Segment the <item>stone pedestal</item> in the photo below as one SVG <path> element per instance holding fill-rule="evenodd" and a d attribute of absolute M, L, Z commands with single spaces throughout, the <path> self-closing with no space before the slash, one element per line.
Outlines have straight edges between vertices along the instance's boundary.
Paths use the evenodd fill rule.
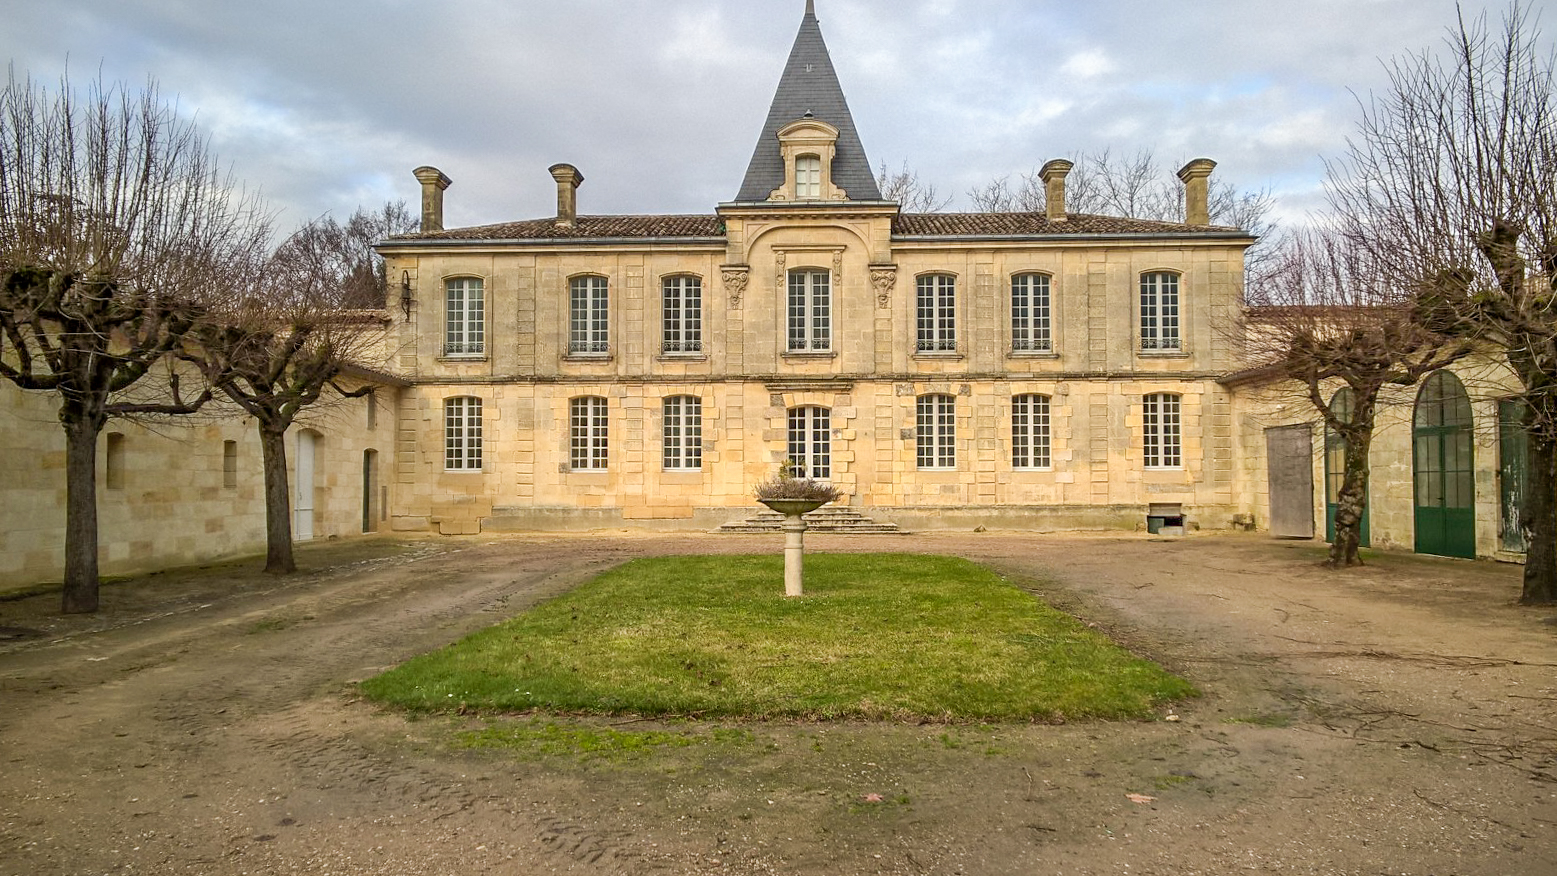
<path fill-rule="evenodd" d="M 802 516 L 826 503 L 821 501 L 801 499 L 761 499 L 760 501 L 771 509 L 786 516 L 781 526 L 785 534 L 785 597 L 798 597 L 803 595 L 803 535 L 807 527 Z"/>

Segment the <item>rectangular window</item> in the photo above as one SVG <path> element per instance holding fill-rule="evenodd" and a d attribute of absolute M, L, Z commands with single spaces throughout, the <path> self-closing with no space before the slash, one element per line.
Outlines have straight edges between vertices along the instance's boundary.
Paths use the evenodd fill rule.
<path fill-rule="evenodd" d="M 821 160 L 819 156 L 813 155 L 801 155 L 796 157 L 796 199 L 820 199 L 822 195 L 821 188 Z"/>
<path fill-rule="evenodd" d="M 608 416 L 607 399 L 599 397 L 578 397 L 570 400 L 570 466 L 575 471 L 608 469 Z"/>
<path fill-rule="evenodd" d="M 916 437 L 916 460 L 919 469 L 956 469 L 955 442 L 955 399 L 952 395 L 925 395 L 917 398 Z"/>
<path fill-rule="evenodd" d="M 1146 468 L 1165 469 L 1182 468 L 1181 415 L 1181 397 L 1172 393 L 1147 394 L 1143 400 L 1143 434 L 1144 464 Z"/>
<path fill-rule="evenodd" d="M 445 400 L 444 411 L 445 443 L 445 471 L 477 471 L 482 469 L 482 399 L 474 397 L 454 397 Z"/>
<path fill-rule="evenodd" d="M 702 351 L 701 329 L 702 311 L 700 278 L 688 276 L 666 277 L 662 284 L 662 318 L 663 330 L 662 351 L 666 353 L 689 352 L 698 352 Z"/>
<path fill-rule="evenodd" d="M 702 436 L 701 421 L 701 399 L 694 396 L 673 396 L 663 399 L 663 466 L 666 471 L 701 469 Z"/>
<path fill-rule="evenodd" d="M 1050 414 L 1049 397 L 1041 395 L 1017 395 L 1012 398 L 1012 464 L 1015 469 L 1046 469 L 1051 466 L 1050 445 Z"/>
<path fill-rule="evenodd" d="M 806 406 L 790 409 L 787 413 L 787 452 L 791 476 L 824 480 L 830 478 L 830 409 L 817 406 Z"/>
<path fill-rule="evenodd" d="M 581 276 L 572 278 L 570 282 L 570 321 L 569 354 L 604 354 L 609 352 L 608 279 L 600 276 Z"/>
<path fill-rule="evenodd" d="M 788 351 L 830 351 L 831 322 L 830 315 L 830 273 L 825 271 L 796 270 L 789 273 L 788 304 Z"/>
<path fill-rule="evenodd" d="M 1173 273 L 1158 272 L 1141 274 L 1140 297 L 1140 334 L 1142 350 L 1180 350 L 1179 293 L 1179 276 Z"/>
<path fill-rule="evenodd" d="M 237 484 L 238 466 L 236 441 L 229 440 L 223 442 L 223 487 L 228 488 L 235 488 Z"/>
<path fill-rule="evenodd" d="M 445 356 L 474 356 L 484 354 L 484 282 L 477 278 L 457 278 L 446 281 L 446 328 L 443 352 Z"/>
<path fill-rule="evenodd" d="M 953 351 L 957 349 L 955 326 L 956 280 L 950 275 L 928 275 L 917 278 L 917 350 L 923 352 L 936 352 Z"/>
<path fill-rule="evenodd" d="M 1050 277 L 1042 274 L 1021 274 L 1012 277 L 1011 292 L 1012 348 L 1016 352 L 1052 350 L 1050 296 Z"/>

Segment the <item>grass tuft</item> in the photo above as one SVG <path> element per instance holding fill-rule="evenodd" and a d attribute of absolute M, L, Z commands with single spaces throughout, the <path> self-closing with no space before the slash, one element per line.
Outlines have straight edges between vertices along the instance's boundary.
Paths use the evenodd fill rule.
<path fill-rule="evenodd" d="M 1160 702 L 1196 695 L 1190 684 L 1126 652 L 1099 634 L 979 566 L 957 558 L 894 554 L 810 555 L 806 559 L 807 597 L 787 600 L 782 594 L 783 560 L 775 556 L 698 556 L 642 559 L 627 563 L 548 603 L 362 683 L 370 698 L 414 710 L 582 713 L 755 718 L 911 720 L 1044 720 L 1060 718 L 1145 719 Z"/>

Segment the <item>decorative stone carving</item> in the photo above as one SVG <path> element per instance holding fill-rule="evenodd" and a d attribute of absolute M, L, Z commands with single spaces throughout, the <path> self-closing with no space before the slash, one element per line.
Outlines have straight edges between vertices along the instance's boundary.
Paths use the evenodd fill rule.
<path fill-rule="evenodd" d="M 749 270 L 747 266 L 722 266 L 721 270 L 722 280 L 730 301 L 731 309 L 740 309 L 742 302 L 742 298 L 748 284 Z"/>
<path fill-rule="evenodd" d="M 785 288 L 787 253 L 778 250 L 775 254 L 775 289 L 778 290 L 778 294 L 782 295 Z"/>
<path fill-rule="evenodd" d="M 878 308 L 885 309 L 890 307 L 892 292 L 894 288 L 897 268 L 894 264 L 886 266 L 872 266 L 870 270 L 872 285 L 877 298 Z"/>

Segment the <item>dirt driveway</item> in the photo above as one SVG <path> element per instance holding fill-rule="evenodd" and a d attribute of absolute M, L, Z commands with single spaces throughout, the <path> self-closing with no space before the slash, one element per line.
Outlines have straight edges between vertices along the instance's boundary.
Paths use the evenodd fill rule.
<path fill-rule="evenodd" d="M 1555 874 L 1557 861 L 1557 611 L 1516 607 L 1517 567 L 1393 555 L 1337 576 L 1319 570 L 1317 547 L 1253 536 L 1199 536 L 1183 539 L 969 533 L 890 538 L 811 536 L 810 550 L 898 550 L 958 554 L 980 560 L 1194 681 L 1205 693 L 1154 723 L 1046 726 L 753 725 L 713 742 L 624 759 L 530 758 L 452 747 L 450 734 L 473 718 L 409 720 L 358 701 L 350 683 L 551 596 L 622 560 L 651 553 L 774 551 L 775 537 L 609 535 L 353 541 L 311 548 L 302 558 L 310 572 L 281 582 L 234 565 L 154 576 L 106 588 L 104 613 L 91 619 L 53 617 L 55 595 L 0 603 L 0 875 L 26 874 L 901 874 Z M 706 726 L 593 721 L 618 733 L 663 727 L 705 735 Z"/>

